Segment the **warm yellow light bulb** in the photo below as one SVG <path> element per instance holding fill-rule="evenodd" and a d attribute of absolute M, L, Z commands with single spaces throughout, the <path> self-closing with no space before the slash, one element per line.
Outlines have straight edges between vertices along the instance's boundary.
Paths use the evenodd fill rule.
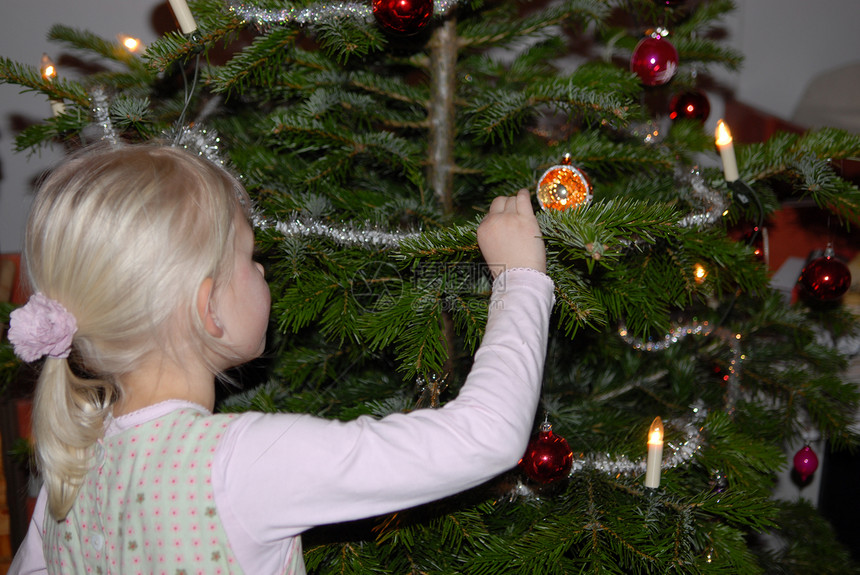
<path fill-rule="evenodd" d="M 715 133 L 717 146 L 724 146 L 732 143 L 732 137 L 730 132 L 724 121 L 720 120 L 717 125 Z"/>
<path fill-rule="evenodd" d="M 47 54 L 43 54 L 41 60 L 41 69 L 42 75 L 45 80 L 52 81 L 57 75 L 56 67 L 51 59 Z"/>
<path fill-rule="evenodd" d="M 118 35 L 118 38 L 121 44 L 130 52 L 134 52 L 138 51 L 141 46 L 141 42 L 136 38 L 124 35 Z"/>
<path fill-rule="evenodd" d="M 663 427 L 661 418 L 658 416 L 653 421 L 649 430 L 649 439 L 648 443 L 651 445 L 661 445 L 663 440 Z"/>

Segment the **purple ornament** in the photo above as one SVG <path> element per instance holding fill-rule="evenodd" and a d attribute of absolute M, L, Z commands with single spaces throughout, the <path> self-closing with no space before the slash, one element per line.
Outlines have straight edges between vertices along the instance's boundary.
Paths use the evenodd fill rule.
<path fill-rule="evenodd" d="M 807 445 L 798 451 L 794 457 L 794 468 L 798 473 L 802 482 L 804 482 L 817 470 L 819 463 L 818 458 L 814 451 Z"/>

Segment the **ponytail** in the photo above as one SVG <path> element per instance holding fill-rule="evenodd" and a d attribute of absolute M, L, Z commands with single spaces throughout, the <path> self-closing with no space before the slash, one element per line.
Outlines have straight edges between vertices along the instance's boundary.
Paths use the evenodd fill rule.
<path fill-rule="evenodd" d="M 40 376 L 34 399 L 33 434 L 36 445 L 36 460 L 48 495 L 47 510 L 56 521 L 62 520 L 70 510 L 87 473 L 93 464 L 94 446 L 102 436 L 106 417 L 116 397 L 116 386 L 100 380 L 83 378 L 73 373 L 68 359 L 46 358 Z"/>

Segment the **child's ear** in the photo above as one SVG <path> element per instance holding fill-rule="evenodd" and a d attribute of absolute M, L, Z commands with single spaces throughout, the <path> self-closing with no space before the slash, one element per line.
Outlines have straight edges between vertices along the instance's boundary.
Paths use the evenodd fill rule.
<path fill-rule="evenodd" d="M 198 290 L 197 299 L 197 311 L 206 331 L 214 337 L 219 338 L 223 336 L 224 332 L 212 306 L 212 299 L 214 284 L 213 278 L 209 277 L 203 280 Z"/>

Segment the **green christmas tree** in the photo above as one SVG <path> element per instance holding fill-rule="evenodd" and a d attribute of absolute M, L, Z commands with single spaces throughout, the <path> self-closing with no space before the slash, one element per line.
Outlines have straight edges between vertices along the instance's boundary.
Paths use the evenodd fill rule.
<path fill-rule="evenodd" d="M 670 96 L 695 92 L 710 70 L 740 66 L 741 57 L 711 38 L 731 1 L 563 0 L 551 3 L 417 0 L 363 4 L 193 1 L 193 20 L 137 55 L 85 31 L 55 25 L 50 38 L 115 64 L 79 80 L 47 79 L 35 68 L 0 59 L 0 78 L 64 102 L 64 112 L 22 132 L 16 143 L 24 151 L 58 139 L 73 147 L 103 139 L 142 140 L 161 138 L 206 155 L 239 174 L 257 203 L 258 240 L 274 295 L 269 357 L 236 373 L 244 388 L 225 390 L 219 410 L 303 411 L 339 419 L 437 407 L 455 396 L 468 371 L 486 320 L 490 283 L 476 244 L 475 227 L 492 198 L 541 185 L 539 215 L 557 294 L 536 436 L 545 420 L 574 453 L 529 476 L 520 468 L 465 494 L 397 514 L 313 530 L 305 535 L 306 562 L 311 573 L 849 573 L 857 570 L 813 508 L 772 498 L 775 471 L 786 463 L 784 444 L 814 427 L 836 448 L 856 446 L 858 438 L 848 428 L 858 403 L 857 392 L 838 377 L 847 360 L 815 337 L 818 329 L 841 335 L 853 333 L 853 318 L 837 305 L 788 305 L 769 287 L 767 270 L 736 230 L 761 224 L 789 197 L 811 198 L 844 223 L 858 220 L 860 190 L 833 170 L 834 161 L 860 154 L 860 137 L 833 129 L 773 136 L 768 142 L 736 147 L 740 179 L 729 185 L 718 163 L 713 137 L 694 116 L 659 124 Z M 665 424 L 659 488 L 644 486 L 648 432 L 655 415 Z M 658 69 L 630 69 L 644 37 L 658 43 Z M 760 545 L 764 532 L 783 536 L 782 546 Z M 813 559 L 826 549 L 827 563 Z"/>

